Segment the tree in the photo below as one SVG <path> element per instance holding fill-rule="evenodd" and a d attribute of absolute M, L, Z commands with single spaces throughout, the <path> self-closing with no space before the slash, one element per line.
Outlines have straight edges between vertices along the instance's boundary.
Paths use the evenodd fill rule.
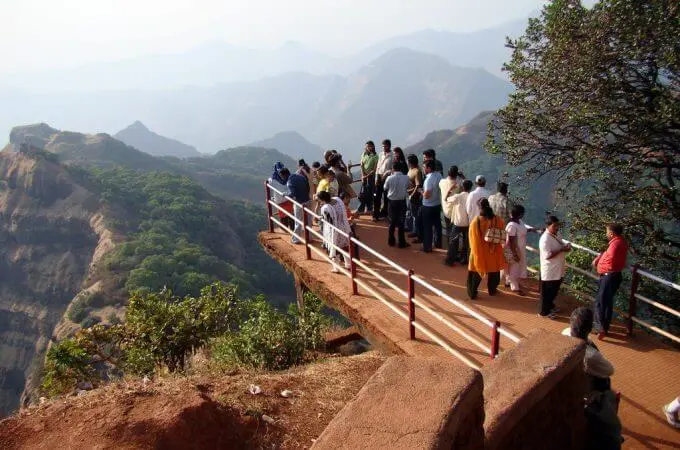
<path fill-rule="evenodd" d="M 530 183 L 543 176 L 553 176 L 557 182 L 557 198 L 568 205 L 575 230 L 602 233 L 602 225 L 614 220 L 624 223 L 639 261 L 648 266 L 675 274 L 680 254 L 680 65 L 680 3 L 675 0 L 602 0 L 588 10 L 576 0 L 556 0 L 545 6 L 539 18 L 531 19 L 524 35 L 507 43 L 513 52 L 511 60 L 504 66 L 516 88 L 507 105 L 499 110 L 489 129 L 487 150 L 502 154 L 510 164 L 525 167 L 524 180 Z"/>

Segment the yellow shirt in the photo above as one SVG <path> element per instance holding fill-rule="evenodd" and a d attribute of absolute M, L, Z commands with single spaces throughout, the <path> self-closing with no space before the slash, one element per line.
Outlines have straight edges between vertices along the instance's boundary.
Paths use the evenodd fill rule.
<path fill-rule="evenodd" d="M 328 180 L 324 178 L 320 180 L 318 184 L 317 191 L 315 192 L 319 193 L 323 191 L 330 192 L 330 184 Z"/>

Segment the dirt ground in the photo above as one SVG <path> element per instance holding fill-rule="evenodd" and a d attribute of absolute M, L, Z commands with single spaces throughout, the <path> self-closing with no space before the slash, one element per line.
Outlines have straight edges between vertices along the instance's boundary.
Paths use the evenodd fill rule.
<path fill-rule="evenodd" d="M 152 448 L 173 449 L 255 449 L 266 448 L 289 449 L 308 448 L 340 409 L 355 395 L 383 362 L 385 358 L 374 351 L 360 355 L 348 357 L 335 356 L 284 372 L 272 373 L 244 372 L 226 376 L 202 375 L 163 378 L 145 383 L 141 381 L 115 383 L 77 397 L 68 397 L 25 410 L 19 414 L 0 422 L 0 449 L 148 449 Z M 263 393 L 254 396 L 248 392 L 251 384 L 259 386 Z M 280 395 L 283 390 L 293 391 L 289 398 Z"/>

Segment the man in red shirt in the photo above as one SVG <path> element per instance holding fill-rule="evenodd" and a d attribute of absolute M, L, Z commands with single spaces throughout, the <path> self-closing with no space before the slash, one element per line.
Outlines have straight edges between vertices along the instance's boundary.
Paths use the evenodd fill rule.
<path fill-rule="evenodd" d="M 626 266 L 628 249 L 628 245 L 622 236 L 623 232 L 623 226 L 616 223 L 607 225 L 606 232 L 609 242 L 608 249 L 593 260 L 593 265 L 600 277 L 599 284 L 594 306 L 595 312 L 595 331 L 598 335 L 598 339 L 602 340 L 607 334 L 613 314 L 613 305 L 615 295 L 622 281 L 622 271 Z"/>

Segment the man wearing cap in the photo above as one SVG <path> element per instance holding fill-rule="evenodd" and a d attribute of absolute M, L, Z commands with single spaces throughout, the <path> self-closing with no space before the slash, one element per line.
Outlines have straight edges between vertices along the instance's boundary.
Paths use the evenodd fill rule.
<path fill-rule="evenodd" d="M 480 201 L 485 198 L 488 199 L 491 194 L 486 187 L 486 178 L 482 175 L 478 175 L 475 180 L 476 188 L 469 195 L 466 201 L 466 211 L 470 222 L 480 214 Z"/>

